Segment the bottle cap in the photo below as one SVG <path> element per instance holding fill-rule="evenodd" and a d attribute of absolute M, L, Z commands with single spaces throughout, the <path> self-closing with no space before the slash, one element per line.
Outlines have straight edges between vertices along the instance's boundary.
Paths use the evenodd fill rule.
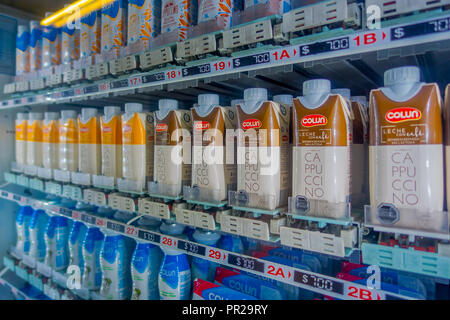
<path fill-rule="evenodd" d="M 346 88 L 335 88 L 337 89 L 332 89 L 331 92 L 333 94 L 338 94 L 347 99 L 350 99 L 351 95 L 351 93 L 350 89 Z"/>
<path fill-rule="evenodd" d="M 58 120 L 59 116 L 60 115 L 56 112 L 45 112 L 44 115 L 44 119 L 48 121 L 53 120 Z"/>
<path fill-rule="evenodd" d="M 31 112 L 29 115 L 29 120 L 32 121 L 39 120 L 43 120 L 43 114 L 41 113 L 35 112 Z"/>
<path fill-rule="evenodd" d="M 142 112 L 143 109 L 143 105 L 139 103 L 126 103 L 125 106 L 125 112 L 127 113 L 131 113 Z"/>
<path fill-rule="evenodd" d="M 352 96 L 351 99 L 353 101 L 359 102 L 360 103 L 364 105 L 364 106 L 367 105 L 367 100 L 366 96 Z"/>
<path fill-rule="evenodd" d="M 387 70 L 384 74 L 384 86 L 388 87 L 396 84 L 407 83 L 413 83 L 420 82 L 420 68 L 413 66 L 407 66 L 403 67 L 400 67 Z"/>
<path fill-rule="evenodd" d="M 29 116 L 28 117 L 28 113 L 23 113 L 19 112 L 18 114 L 17 112 L 17 120 L 21 120 L 20 121 L 24 120 L 28 120 Z"/>
<path fill-rule="evenodd" d="M 160 229 L 161 233 L 169 235 L 181 235 L 183 232 L 185 228 L 183 225 L 176 223 L 171 223 L 163 222 L 160 227 Z"/>
<path fill-rule="evenodd" d="M 280 94 L 282 95 L 277 95 L 273 96 L 273 101 L 284 104 L 288 105 L 292 105 L 293 103 L 293 97 L 292 95 L 284 94 Z"/>
<path fill-rule="evenodd" d="M 160 99 L 158 103 L 159 110 L 176 110 L 178 107 L 178 101 L 174 99 Z"/>
<path fill-rule="evenodd" d="M 268 100 L 268 94 L 267 89 L 263 88 L 250 88 L 244 90 L 244 101 L 250 101 L 248 100 L 259 101 L 264 101 Z"/>
<path fill-rule="evenodd" d="M 120 107 L 116 106 L 105 106 L 104 109 L 104 115 L 107 117 L 111 117 L 115 115 L 119 115 L 121 112 L 121 111 Z"/>
<path fill-rule="evenodd" d="M 317 94 L 318 95 L 329 93 L 331 89 L 331 83 L 329 80 L 325 79 L 316 79 L 312 80 L 308 80 L 303 82 L 303 94 L 304 96 Z"/>
<path fill-rule="evenodd" d="M 219 99 L 219 95 L 215 94 L 202 94 L 198 95 L 198 105 L 201 106 L 211 106 L 218 105 L 220 104 Z"/>
<path fill-rule="evenodd" d="M 73 110 L 62 110 L 61 113 L 61 118 L 66 119 L 73 118 L 74 120 L 77 116 L 77 112 Z"/>
<path fill-rule="evenodd" d="M 196 230 L 193 235 L 194 240 L 200 243 L 207 245 L 215 245 L 220 238 L 221 236 L 217 233 L 210 231 Z"/>
<path fill-rule="evenodd" d="M 230 103 L 232 107 L 236 107 L 237 105 L 241 105 L 245 102 L 244 101 L 243 99 L 235 99 L 231 100 L 231 103 Z"/>
<path fill-rule="evenodd" d="M 81 116 L 84 120 L 85 119 L 97 116 L 98 112 L 98 110 L 94 108 L 82 108 L 81 112 Z"/>

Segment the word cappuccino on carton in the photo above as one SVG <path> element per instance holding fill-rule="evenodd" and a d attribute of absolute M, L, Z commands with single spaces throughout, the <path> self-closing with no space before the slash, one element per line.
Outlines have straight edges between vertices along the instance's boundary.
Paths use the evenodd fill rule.
<path fill-rule="evenodd" d="M 370 197 L 371 203 L 370 218 L 373 223 L 387 225 L 394 225 L 398 227 L 437 231 L 447 227 L 443 220 L 444 186 L 443 145 L 440 92 L 436 83 L 428 84 L 420 82 L 420 70 L 416 67 L 402 67 L 388 70 L 384 75 L 384 83 L 385 87 L 371 91 L 370 98 L 370 144 L 369 148 L 370 168 Z"/>

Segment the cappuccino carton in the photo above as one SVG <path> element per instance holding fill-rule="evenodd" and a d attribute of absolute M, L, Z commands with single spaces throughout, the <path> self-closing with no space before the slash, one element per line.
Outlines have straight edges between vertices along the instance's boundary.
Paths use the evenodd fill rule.
<path fill-rule="evenodd" d="M 192 186 L 200 188 L 200 197 L 204 200 L 221 201 L 227 199 L 228 194 L 228 190 L 235 190 L 236 182 L 236 165 L 230 161 L 226 161 L 229 157 L 228 152 L 234 157 L 234 135 L 230 137 L 231 141 L 227 140 L 226 129 L 235 129 L 236 125 L 236 120 L 234 108 L 219 106 L 219 96 L 214 94 L 203 94 L 198 96 L 198 105 L 191 109 L 193 124 L 193 153 L 192 176 Z"/>
<path fill-rule="evenodd" d="M 288 157 L 289 139 L 289 110 L 284 106 L 272 101 L 268 101 L 267 90 L 260 88 L 252 88 L 244 90 L 244 102 L 237 105 L 238 134 L 237 149 L 237 179 L 238 197 L 245 200 L 245 206 L 269 210 L 273 210 L 287 204 L 289 184 L 288 169 L 289 161 Z"/>
<path fill-rule="evenodd" d="M 348 204 L 350 199 L 351 177 L 351 154 L 352 114 L 344 98 L 339 94 L 330 94 L 330 81 L 323 79 L 304 81 L 303 86 L 303 96 L 294 99 L 293 122 L 293 188 L 292 211 L 300 214 L 338 219 L 344 219 L 348 217 Z"/>
<path fill-rule="evenodd" d="M 442 123 L 441 116 L 441 99 L 437 84 L 428 84 L 420 82 L 420 70 L 416 67 L 403 67 L 387 70 L 384 75 L 384 81 L 385 87 L 371 91 L 370 98 L 370 145 L 369 149 L 370 167 L 370 196 L 371 208 L 370 217 L 373 223 L 398 227 L 428 230 L 441 230 L 443 222 L 444 182 Z"/>
<path fill-rule="evenodd" d="M 159 102 L 159 110 L 155 112 L 155 146 L 154 165 L 155 171 L 153 188 L 148 192 L 162 195 L 175 197 L 181 195 L 184 185 L 190 185 L 191 179 L 191 139 L 192 125 L 190 111 L 178 109 L 178 101 L 171 99 L 161 99 Z"/>

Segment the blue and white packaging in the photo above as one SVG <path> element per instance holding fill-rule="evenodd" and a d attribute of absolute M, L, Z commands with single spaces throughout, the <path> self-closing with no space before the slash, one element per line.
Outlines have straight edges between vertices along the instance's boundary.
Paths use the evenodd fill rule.
<path fill-rule="evenodd" d="M 254 297 L 258 299 L 265 300 L 285 300 L 286 296 L 284 292 L 279 288 L 275 285 L 266 281 L 252 277 L 248 275 L 242 274 L 238 272 L 230 270 L 220 267 L 216 268 L 215 283 L 223 285 L 229 288 L 234 290 Z"/>
<path fill-rule="evenodd" d="M 34 212 L 32 206 L 20 206 L 16 218 L 16 228 L 17 236 L 16 249 L 21 252 L 28 254 L 30 247 L 30 239 L 29 228 L 32 216 Z"/>
<path fill-rule="evenodd" d="M 82 285 L 90 290 L 96 290 L 100 288 L 102 280 L 102 273 L 100 263 L 100 253 L 103 243 L 104 235 L 98 227 L 93 227 L 88 229 L 86 236 L 83 242 L 83 249 L 84 269 L 82 279 Z"/>
<path fill-rule="evenodd" d="M 246 9 L 262 4 L 270 4 L 270 11 L 272 11 L 272 9 L 276 9 L 277 12 L 271 12 L 272 14 L 277 13 L 281 15 L 291 10 L 291 0 L 245 0 L 244 3 L 244 8 Z"/>
<path fill-rule="evenodd" d="M 30 72 L 30 46 L 29 48 L 30 40 L 30 34 L 28 26 L 24 25 L 19 25 L 17 30 L 16 43 L 16 75 L 21 75 Z"/>
<path fill-rule="evenodd" d="M 97 10 L 81 18 L 80 22 L 80 57 L 85 58 L 100 53 L 101 49 L 101 10 Z"/>
<path fill-rule="evenodd" d="M 219 19 L 224 23 L 220 26 L 225 30 L 230 28 L 232 24 L 232 16 L 234 9 L 234 0 L 199 0 L 198 24 L 206 21 Z"/>
<path fill-rule="evenodd" d="M 193 300 L 257 300 L 255 297 L 233 290 L 229 288 L 218 285 L 201 279 L 197 279 L 194 283 Z"/>
<path fill-rule="evenodd" d="M 102 273 L 102 281 L 100 291 L 100 295 L 109 300 L 125 300 L 130 298 L 130 271 L 129 267 L 130 263 L 129 255 L 126 241 L 127 241 L 123 235 L 105 231 L 104 234 L 105 235 L 100 255 L 100 262 Z"/>
<path fill-rule="evenodd" d="M 156 35 L 160 33 L 161 21 L 161 0 L 128 0 L 128 45 L 140 41 L 147 42 L 152 38 L 156 37 Z"/>
<path fill-rule="evenodd" d="M 32 215 L 29 228 L 30 241 L 30 245 L 29 256 L 34 258 L 39 261 L 44 260 L 46 253 L 45 232 L 49 217 L 44 210 L 39 209 L 34 211 Z"/>
<path fill-rule="evenodd" d="M 178 40 L 181 41 L 186 40 L 188 27 L 193 25 L 196 23 L 198 6 L 197 1 L 193 0 L 162 0 L 161 27 L 161 33 L 168 33 L 173 31 L 178 30 Z"/>
<path fill-rule="evenodd" d="M 82 275 L 84 270 L 83 247 L 83 242 L 86 236 L 87 230 L 88 229 L 84 223 L 77 221 L 75 221 L 72 226 L 69 236 L 69 243 L 70 261 L 70 265 L 77 265 L 80 269 L 80 274 Z"/>
<path fill-rule="evenodd" d="M 101 22 L 102 26 L 101 35 L 101 53 L 106 52 L 114 49 L 118 51 L 121 47 L 126 45 L 127 27 L 127 11 L 128 7 L 127 0 L 115 0 L 102 7 L 101 14 Z"/>
<path fill-rule="evenodd" d="M 161 264 L 163 254 L 160 248 L 156 245 L 151 244 L 151 243 L 136 241 L 136 246 L 132 258 L 131 264 L 132 286 L 132 300 L 159 300 L 160 298 L 158 283 L 158 274 Z"/>
<path fill-rule="evenodd" d="M 39 21 L 33 19 L 30 23 L 30 72 L 41 70 L 42 46 L 42 29 Z"/>
<path fill-rule="evenodd" d="M 69 64 L 73 61 L 78 60 L 80 56 L 80 30 L 76 28 L 75 24 L 65 24 L 61 29 L 61 56 L 62 64 Z"/>
<path fill-rule="evenodd" d="M 68 219 L 64 217 L 58 216 L 52 216 L 48 221 L 47 227 L 45 233 L 45 240 L 46 248 L 45 263 L 52 268 L 57 271 L 65 270 L 69 264 L 69 259 L 68 236 L 69 234 Z"/>
<path fill-rule="evenodd" d="M 191 282 L 191 269 L 186 254 L 176 249 L 163 246 L 162 248 L 164 255 L 159 272 L 158 279 L 158 285 L 161 300 L 190 300 Z M 183 235 L 184 226 L 176 223 L 171 223 L 163 222 L 160 227 L 160 232 L 164 234 L 177 236 L 182 238 L 187 236 Z"/>
<path fill-rule="evenodd" d="M 61 30 L 50 25 L 51 26 L 44 26 L 43 31 L 42 54 L 42 68 L 47 68 L 61 64 Z M 54 13 L 47 12 L 45 15 L 46 18 Z"/>
<path fill-rule="evenodd" d="M 218 247 L 224 250 L 236 253 L 241 254 L 244 252 L 244 246 L 242 241 L 240 237 L 228 234 L 223 234 L 218 243 Z"/>
<path fill-rule="evenodd" d="M 193 257 L 191 262 L 192 270 L 192 279 L 202 279 L 210 282 L 214 281 L 215 273 L 216 273 L 217 263 L 211 262 L 207 260 L 197 257 Z M 198 242 L 198 243 L 213 247 L 216 247 L 217 242 L 220 238 L 219 234 L 209 231 L 196 230 L 193 235 L 194 241 Z"/>

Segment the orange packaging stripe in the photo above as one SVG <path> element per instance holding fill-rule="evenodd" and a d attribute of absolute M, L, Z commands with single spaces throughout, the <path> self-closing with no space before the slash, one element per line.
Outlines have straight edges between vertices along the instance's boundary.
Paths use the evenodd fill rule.
<path fill-rule="evenodd" d="M 31 125 L 29 124 L 27 128 L 27 141 L 36 142 L 42 142 L 43 140 L 43 134 L 41 125 L 38 121 L 34 121 Z"/>
<path fill-rule="evenodd" d="M 67 143 L 71 144 L 78 143 L 78 132 L 74 122 L 72 119 L 69 119 L 67 123 L 62 123 L 60 120 L 60 129 L 59 127 L 60 135 L 60 143 Z"/>
<path fill-rule="evenodd" d="M 104 122 L 102 117 L 100 121 L 101 123 L 101 143 L 107 145 L 118 145 L 122 144 L 122 131 L 121 124 L 119 116 L 115 116 L 108 122 Z"/>
<path fill-rule="evenodd" d="M 122 127 L 123 141 L 122 139 L 124 145 L 146 145 L 145 137 L 146 139 L 146 134 L 144 126 L 138 114 L 136 114 L 126 122 L 125 120 Z"/>
<path fill-rule="evenodd" d="M 16 124 L 15 131 L 16 129 L 16 140 L 21 141 L 26 141 L 27 135 L 27 121 L 24 121 L 20 124 Z"/>
<path fill-rule="evenodd" d="M 100 144 L 101 142 L 101 136 L 99 123 L 95 117 L 91 119 L 86 123 L 84 125 L 79 118 L 78 122 L 79 142 L 81 144 Z"/>
<path fill-rule="evenodd" d="M 44 124 L 43 129 L 43 142 L 46 143 L 59 143 L 59 130 L 56 121 L 53 120 L 47 125 Z"/>

